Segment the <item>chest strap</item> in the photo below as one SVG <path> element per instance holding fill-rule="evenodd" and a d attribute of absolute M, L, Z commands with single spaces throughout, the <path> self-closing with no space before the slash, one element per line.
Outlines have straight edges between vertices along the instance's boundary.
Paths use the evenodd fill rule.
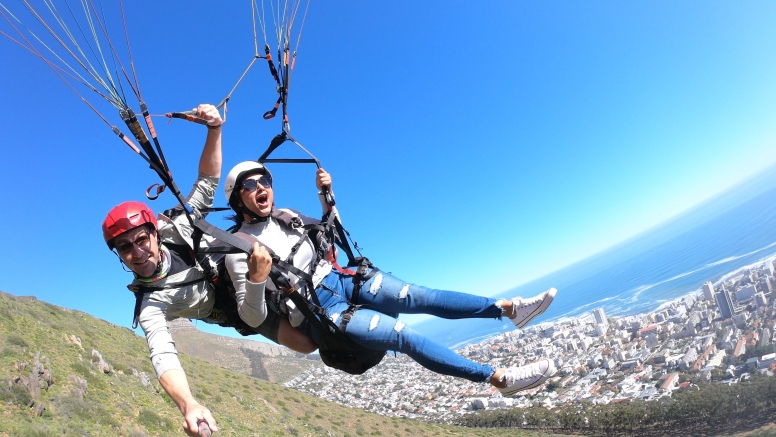
<path fill-rule="evenodd" d="M 169 286 L 157 286 L 157 287 L 141 285 L 127 285 L 128 289 L 134 293 L 136 299 L 133 316 L 132 329 L 136 329 L 138 325 L 141 308 L 144 295 L 159 291 L 178 288 L 202 282 L 208 280 L 205 278 L 200 278 Z"/>

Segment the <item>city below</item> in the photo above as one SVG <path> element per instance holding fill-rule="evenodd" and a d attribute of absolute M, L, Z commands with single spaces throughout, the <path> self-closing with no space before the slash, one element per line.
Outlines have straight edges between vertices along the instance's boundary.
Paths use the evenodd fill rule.
<path fill-rule="evenodd" d="M 596 405 L 631 400 L 653 401 L 679 390 L 694 387 L 701 382 L 734 384 L 758 372 L 772 376 L 776 368 L 773 337 L 774 313 L 771 296 L 776 286 L 776 257 L 728 274 L 714 284 L 706 281 L 701 289 L 646 314 L 607 318 L 603 307 L 580 317 L 544 323 L 498 335 L 478 344 L 469 345 L 456 352 L 475 361 L 498 367 L 520 366 L 547 357 L 554 360 L 558 373 L 542 386 L 506 398 L 490 385 L 436 374 L 425 369 L 406 356 L 389 354 L 380 364 L 363 375 L 355 376 L 325 367 L 312 368 L 284 385 L 344 405 L 385 415 L 444 422 L 451 422 L 461 415 L 475 410 L 540 406 L 550 408 L 586 401 Z"/>

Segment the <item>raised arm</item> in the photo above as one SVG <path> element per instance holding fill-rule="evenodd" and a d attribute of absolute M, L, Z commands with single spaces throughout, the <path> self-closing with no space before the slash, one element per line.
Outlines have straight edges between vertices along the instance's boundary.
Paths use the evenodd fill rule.
<path fill-rule="evenodd" d="M 316 173 L 316 186 L 318 190 L 318 195 L 319 199 L 322 209 L 322 214 L 326 214 L 329 210 L 329 206 L 326 202 L 324 192 L 324 188 L 327 188 L 333 195 L 332 184 L 332 180 L 331 175 L 322 168 L 319 168 Z M 339 214 L 335 206 L 331 207 L 335 215 L 339 218 Z"/>
<path fill-rule="evenodd" d="M 213 202 L 221 172 L 222 160 L 222 152 L 221 129 L 223 122 L 218 110 L 212 104 L 202 104 L 193 109 L 198 117 L 208 121 L 206 140 L 201 155 L 198 167 L 199 175 L 187 197 L 189 205 L 200 210 L 211 207 Z M 182 216 L 178 226 L 188 226 L 188 220 Z M 186 236 L 191 232 L 184 232 Z M 191 245 L 191 241 L 186 242 Z"/>
<path fill-rule="evenodd" d="M 199 163 L 199 173 L 205 175 L 219 178 L 221 173 L 222 159 L 221 134 L 223 121 L 217 108 L 210 104 L 202 104 L 194 109 L 197 117 L 207 121 L 208 134 L 206 140 Z"/>

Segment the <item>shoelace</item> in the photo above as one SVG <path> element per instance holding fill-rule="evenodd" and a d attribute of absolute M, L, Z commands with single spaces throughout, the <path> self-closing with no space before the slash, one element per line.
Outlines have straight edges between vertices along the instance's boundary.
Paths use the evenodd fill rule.
<path fill-rule="evenodd" d="M 513 319 L 517 316 L 517 311 L 522 308 L 524 308 L 542 301 L 544 297 L 544 294 L 532 298 L 526 299 L 521 297 L 517 297 L 519 304 L 515 306 L 514 304 L 512 307 L 511 314 L 508 318 Z"/>
<path fill-rule="evenodd" d="M 539 370 L 539 363 L 534 364 L 520 367 L 516 368 L 510 368 L 505 371 L 504 376 L 506 383 L 507 381 L 507 387 L 517 381 L 524 380 L 534 377 L 543 372 L 535 370 Z"/>
<path fill-rule="evenodd" d="M 528 299 L 526 299 L 520 298 L 520 303 L 518 307 L 519 308 L 523 308 L 534 304 L 541 301 L 544 297 L 544 294 L 532 298 Z"/>

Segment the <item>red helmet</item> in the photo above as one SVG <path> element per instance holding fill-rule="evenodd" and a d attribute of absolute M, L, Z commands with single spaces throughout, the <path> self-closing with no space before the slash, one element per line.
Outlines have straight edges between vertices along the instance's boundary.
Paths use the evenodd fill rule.
<path fill-rule="evenodd" d="M 114 248 L 113 239 L 121 234 L 139 226 L 147 224 L 151 224 L 156 231 L 158 227 L 153 211 L 144 204 L 136 201 L 128 201 L 120 204 L 110 210 L 102 225 L 102 228 L 105 241 L 111 250 Z"/>

